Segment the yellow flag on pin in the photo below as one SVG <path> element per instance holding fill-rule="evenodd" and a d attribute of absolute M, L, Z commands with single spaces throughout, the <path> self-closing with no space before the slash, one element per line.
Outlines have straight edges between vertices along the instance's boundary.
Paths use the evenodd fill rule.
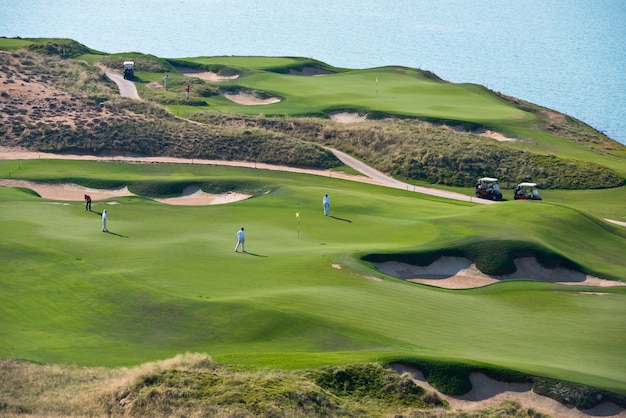
<path fill-rule="evenodd" d="M 298 212 L 295 213 L 296 218 L 299 218 L 300 217 L 300 213 Z"/>

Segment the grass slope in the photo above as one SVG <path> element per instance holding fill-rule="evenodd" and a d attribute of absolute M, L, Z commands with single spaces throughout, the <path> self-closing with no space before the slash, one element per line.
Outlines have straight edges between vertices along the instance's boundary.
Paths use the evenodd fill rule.
<path fill-rule="evenodd" d="M 123 177 L 157 181 L 200 182 L 235 179 L 260 183 L 271 192 L 234 204 L 200 207 L 167 206 L 142 197 L 117 198 L 115 206 L 95 201 L 94 212 L 108 207 L 110 235 L 101 233 L 98 213 L 86 213 L 81 203 L 51 204 L 23 190 L 0 188 L 1 267 L 0 356 L 25 358 L 36 362 L 119 366 L 166 358 L 187 351 L 208 353 L 218 361 L 255 367 L 301 368 L 350 362 L 418 358 L 444 359 L 488 365 L 589 384 L 620 393 L 626 393 L 626 370 L 623 365 L 626 289 L 602 289 L 604 296 L 582 293 L 598 289 L 519 281 L 464 291 L 448 291 L 385 277 L 357 259 L 366 253 L 427 250 L 470 237 L 491 240 L 502 236 L 543 246 L 574 260 L 590 271 L 625 280 L 626 234 L 594 218 L 559 205 L 507 202 L 497 205 L 479 206 L 334 179 L 247 169 L 32 160 L 20 168 L 23 178 L 42 178 L 45 172 L 58 172 L 61 165 L 69 177 L 88 183 L 96 178 L 116 182 Z M 234 254 L 234 233 L 243 225 L 247 230 L 247 254 Z M 321 195 L 330 193 L 334 218 L 321 216 Z M 299 239 L 295 211 L 302 215 Z M 477 219 L 490 219 L 487 230 Z M 379 276 L 383 281 L 368 280 L 365 275 Z"/>

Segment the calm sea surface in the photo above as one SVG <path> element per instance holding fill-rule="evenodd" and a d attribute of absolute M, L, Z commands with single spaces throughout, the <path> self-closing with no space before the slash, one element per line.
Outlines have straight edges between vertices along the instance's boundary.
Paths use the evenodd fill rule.
<path fill-rule="evenodd" d="M 364 68 L 388 65 L 400 65 L 430 70 L 448 81 L 481 83 L 494 90 L 555 109 L 580 119 L 614 139 L 626 144 L 626 0 L 407 0 L 382 1 L 368 0 L 103 0 L 0 0 L 0 37 L 61 37 L 74 39 L 92 48 L 109 53 L 136 51 L 169 58 L 222 55 L 302 56 L 315 58 L 337 67 Z"/>

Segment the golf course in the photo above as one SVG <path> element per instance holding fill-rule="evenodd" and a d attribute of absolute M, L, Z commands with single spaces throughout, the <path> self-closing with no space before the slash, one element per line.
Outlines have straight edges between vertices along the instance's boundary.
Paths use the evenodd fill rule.
<path fill-rule="evenodd" d="M 564 395 L 557 400 L 586 410 L 607 401 L 626 408 L 626 147 L 572 118 L 492 92 L 482 86 L 448 83 L 425 71 L 391 66 L 364 70 L 339 69 L 311 59 L 283 57 L 206 57 L 167 59 L 135 54 L 106 54 L 88 50 L 60 60 L 44 40 L 0 39 L 0 63 L 6 70 L 1 83 L 0 200 L 0 356 L 5 372 L 18 361 L 28 365 L 120 370 L 200 352 L 216 366 L 248 373 L 298 373 L 371 364 L 410 366 L 424 373 L 427 382 L 444 394 L 459 396 L 470 391 L 469 374 L 479 372 L 511 382 L 550 382 L 586 389 L 584 402 Z M 452 276 L 462 281 L 459 271 L 403 277 L 381 267 L 393 263 L 406 271 L 453 257 L 492 280 L 486 285 L 445 288 L 437 283 Z M 340 150 L 416 188 L 393 188 L 373 181 L 337 159 L 328 148 Z M 135 85 L 141 100 L 125 99 L 96 65 L 120 73 L 122 61 L 135 60 Z M 16 70 L 40 59 L 56 59 L 49 68 L 83 68 L 71 83 Z M 489 205 L 474 196 L 473 181 L 488 174 L 500 177 L 504 199 Z M 537 180 L 543 200 L 513 201 L 513 184 Z M 279 412 L 261 408 L 214 416 L 307 416 L 308 412 L 291 406 Z M 27 90 L 38 82 L 50 102 L 74 103 L 60 114 L 49 113 Z M 513 276 L 524 260 L 536 262 L 549 273 Z M 309 415 L 358 416 L 365 410 L 334 410 L 327 405 Z M 372 416 L 390 416 L 418 408 L 407 405 L 371 410 Z M 18 415 L 16 393 L 0 399 L 0 411 Z M 415 191 L 420 186 L 468 197 L 464 201 Z M 253 167 L 256 162 L 310 169 L 311 173 Z M 86 415 L 86 411 L 32 409 L 31 414 Z M 10 149 L 46 153 L 45 158 L 12 158 Z M 245 227 L 245 252 L 235 252 L 236 232 Z M 136 415 L 168 416 L 173 410 L 137 410 Z M 145 161 L 144 157 L 185 157 L 178 163 Z M 64 195 L 43 197 L 39 186 L 57 187 Z M 363 117 L 349 124 L 331 120 L 336 114 Z M 423 137 L 434 139 L 423 148 L 406 151 Z M 330 195 L 330 216 L 323 216 L 323 195 Z M 84 193 L 93 195 L 92 210 L 85 210 Z M 107 232 L 103 232 L 101 215 L 107 209 Z M 117 413 L 99 406 L 95 415 Z M 162 87 L 164 74 L 169 74 L 169 89 Z M 191 99 L 185 100 L 186 85 L 191 85 Z M 498 131 L 506 140 L 485 136 Z M 227 164 L 234 161 L 247 161 L 246 167 Z M 247 105 L 232 100 L 247 96 Z"/>

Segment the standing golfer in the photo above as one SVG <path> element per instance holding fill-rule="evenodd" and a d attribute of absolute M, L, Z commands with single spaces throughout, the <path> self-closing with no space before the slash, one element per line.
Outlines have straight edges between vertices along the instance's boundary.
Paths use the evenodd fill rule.
<path fill-rule="evenodd" d="M 102 215 L 102 232 L 108 232 L 107 225 L 107 209 L 104 209 Z"/>
<path fill-rule="evenodd" d="M 164 78 L 164 86 L 167 92 L 168 89 L 169 77 L 169 76 L 167 73 Z"/>
<path fill-rule="evenodd" d="M 238 252 L 238 249 L 241 244 L 242 252 L 245 252 L 245 245 L 244 247 L 245 237 L 244 228 L 242 227 L 236 234 L 237 239 L 237 243 L 235 248 L 235 252 Z"/>
<path fill-rule="evenodd" d="M 187 85 L 185 90 L 186 94 L 186 101 L 189 101 L 190 95 L 190 85 Z"/>
<path fill-rule="evenodd" d="M 323 199 L 323 203 L 324 215 L 326 216 L 330 216 L 330 197 L 327 195 L 329 194 L 325 194 Z"/>
<path fill-rule="evenodd" d="M 91 195 L 86 194 L 84 195 L 85 205 L 85 210 L 87 211 L 91 211 L 91 206 L 92 200 L 90 196 Z"/>

